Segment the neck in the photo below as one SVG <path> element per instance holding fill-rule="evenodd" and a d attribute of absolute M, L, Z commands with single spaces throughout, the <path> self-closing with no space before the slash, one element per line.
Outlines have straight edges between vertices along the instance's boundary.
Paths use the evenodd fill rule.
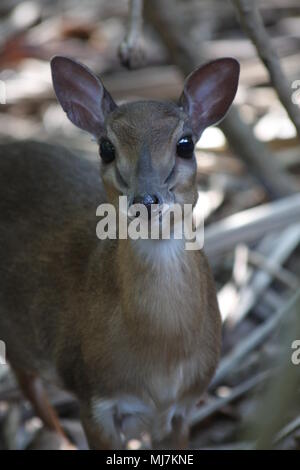
<path fill-rule="evenodd" d="M 154 240 L 148 239 L 146 240 L 140 239 L 138 240 L 130 240 L 130 250 L 132 255 L 147 269 L 155 271 L 160 270 L 168 270 L 172 265 L 173 269 L 183 258 L 185 249 L 185 239 L 180 239 Z"/>
<path fill-rule="evenodd" d="M 185 250 L 185 240 L 119 240 L 117 257 L 120 282 L 122 305 L 126 320 L 130 323 L 140 323 L 144 330 L 146 323 L 153 332 L 169 331 L 176 332 L 194 325 L 195 319 L 195 311 L 199 312 L 199 294 L 200 290 L 199 269 L 199 258 L 195 259 L 197 254 Z M 194 287 L 196 282 L 199 286 L 197 291 Z"/>

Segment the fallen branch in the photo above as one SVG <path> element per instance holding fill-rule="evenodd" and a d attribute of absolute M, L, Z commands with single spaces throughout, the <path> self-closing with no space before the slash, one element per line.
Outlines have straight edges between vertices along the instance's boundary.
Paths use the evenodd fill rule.
<path fill-rule="evenodd" d="M 124 40 L 121 44 L 119 50 L 119 56 L 122 64 L 129 69 L 140 67 L 144 61 L 144 54 L 141 42 L 143 23 L 143 0 L 130 0 L 129 15 L 128 30 L 126 36 Z"/>
<path fill-rule="evenodd" d="M 276 438 L 283 428 L 287 423 L 287 418 L 292 411 L 298 409 L 299 401 L 299 373 L 296 366 L 292 361 L 291 353 L 292 351 L 291 346 L 295 338 L 299 338 L 300 330 L 300 294 L 299 292 L 290 303 L 289 313 L 289 317 L 283 326 L 282 332 L 278 340 L 283 349 L 281 354 L 279 367 L 276 376 L 271 380 L 266 394 L 260 403 L 255 414 L 251 418 L 252 425 L 249 430 L 248 435 L 251 441 L 255 434 L 256 444 L 256 449 L 268 449 L 273 448 L 276 443 Z"/>
<path fill-rule="evenodd" d="M 297 194 L 292 196 L 270 203 L 246 210 L 228 217 L 220 221 L 213 224 L 206 229 L 204 249 L 209 258 L 213 260 L 233 249 L 239 243 L 247 243 L 259 240 L 266 234 L 273 231 L 282 230 L 289 225 L 294 224 L 300 220 L 300 195 Z"/>
<path fill-rule="evenodd" d="M 222 382 L 226 376 L 227 376 L 238 367 L 243 359 L 248 356 L 249 353 L 262 344 L 265 339 L 274 331 L 284 317 L 291 312 L 292 312 L 300 300 L 300 291 L 298 291 L 290 300 L 264 323 L 256 329 L 230 353 L 223 359 L 222 359 L 215 375 L 210 385 L 210 388 L 214 388 Z"/>
<path fill-rule="evenodd" d="M 286 271 L 281 267 L 296 249 L 300 242 L 300 225 L 298 224 L 285 229 L 275 240 L 270 240 L 270 236 L 266 237 L 261 244 L 262 246 L 269 245 L 268 250 L 266 246 L 264 254 L 257 252 L 254 253 L 250 251 L 249 256 L 249 261 L 260 261 L 259 265 L 260 270 L 254 273 L 252 279 L 240 291 L 238 304 L 230 320 L 234 323 L 241 322 L 249 312 L 256 304 L 259 299 L 271 284 L 274 278 L 279 279 L 285 283 L 292 289 L 299 289 L 299 281 L 296 276 Z"/>
<path fill-rule="evenodd" d="M 287 437 L 300 427 L 300 416 L 299 416 L 293 420 L 282 429 L 277 435 L 274 441 L 276 443 L 280 442 L 281 441 Z"/>
<path fill-rule="evenodd" d="M 249 255 L 249 263 L 269 275 L 270 281 L 271 283 L 273 278 L 279 281 L 290 289 L 297 290 L 300 286 L 299 280 L 296 275 L 293 274 L 283 267 L 282 268 L 281 264 L 273 259 L 268 259 L 256 251 L 250 250 Z M 299 236 L 298 244 L 299 244 L 300 238 Z"/>
<path fill-rule="evenodd" d="M 300 109 L 292 101 L 291 97 L 292 91 L 288 84 L 288 81 L 281 66 L 279 58 L 272 44 L 269 36 L 265 28 L 262 17 L 256 5 L 255 0 L 231 0 L 236 9 L 242 25 L 245 31 L 255 46 L 258 54 L 264 64 L 268 70 L 273 87 L 274 87 L 281 102 L 295 126 L 299 137 L 300 137 Z"/>
<path fill-rule="evenodd" d="M 210 403 L 206 405 L 199 407 L 199 409 L 193 413 L 190 421 L 191 427 L 199 424 L 206 419 L 230 403 L 239 398 L 264 381 L 271 376 L 269 371 L 265 371 L 260 373 L 254 377 L 252 377 L 243 383 L 234 388 L 228 396 L 216 399 Z"/>

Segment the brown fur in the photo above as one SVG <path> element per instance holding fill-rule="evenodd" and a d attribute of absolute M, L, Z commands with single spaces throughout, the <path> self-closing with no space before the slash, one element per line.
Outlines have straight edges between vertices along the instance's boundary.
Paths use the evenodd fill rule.
<path fill-rule="evenodd" d="M 58 376 L 59 381 L 78 396 L 83 408 L 90 409 L 90 400 L 95 395 L 111 396 L 117 393 L 147 395 L 147 378 L 161 369 L 162 375 L 179 361 L 192 356 L 199 366 L 196 374 L 188 380 L 180 398 L 187 394 L 194 394 L 197 400 L 209 381 L 217 362 L 220 340 L 220 323 L 213 283 L 205 257 L 202 252 L 185 252 L 178 265 L 149 265 L 135 255 L 129 241 L 98 241 L 95 235 L 95 208 L 104 199 L 96 170 L 92 165 L 59 148 L 28 142 L 0 146 L 0 172 L 3 178 L 0 197 L 1 229 L 1 290 L 0 337 L 6 342 L 9 359 L 16 368 L 38 374 L 46 379 Z M 153 303 L 156 307 L 156 316 L 152 314 Z M 153 397 L 160 406 L 159 397 Z"/>
<path fill-rule="evenodd" d="M 176 152 L 177 141 L 184 135 L 192 133 L 195 143 L 204 127 L 223 117 L 235 94 L 239 69 L 234 59 L 224 59 L 200 68 L 187 79 L 180 108 L 172 103 L 138 102 L 117 107 L 98 79 L 85 67 L 69 59 L 57 57 L 52 61 L 55 90 L 62 105 L 72 122 L 95 135 L 97 139 L 108 136 L 117 151 L 115 161 L 100 166 L 100 179 L 96 166 L 62 148 L 31 142 L 14 143 L 0 146 L 0 260 L 0 338 L 6 342 L 8 356 L 15 369 L 56 381 L 77 395 L 80 404 L 82 420 L 91 448 L 116 448 L 124 446 L 120 431 L 139 437 L 142 430 L 150 432 L 155 446 L 171 445 L 180 448 L 186 440 L 188 410 L 195 404 L 211 379 L 218 361 L 221 337 L 221 324 L 214 283 L 203 251 L 186 251 L 179 240 L 98 240 L 95 231 L 97 222 L 96 209 L 99 204 L 108 201 L 118 208 L 118 197 L 126 194 L 131 201 L 137 194 L 159 194 L 164 203 L 195 204 L 197 199 L 196 160 L 179 158 Z M 217 85 L 223 80 L 226 88 L 214 87 L 214 79 Z"/>

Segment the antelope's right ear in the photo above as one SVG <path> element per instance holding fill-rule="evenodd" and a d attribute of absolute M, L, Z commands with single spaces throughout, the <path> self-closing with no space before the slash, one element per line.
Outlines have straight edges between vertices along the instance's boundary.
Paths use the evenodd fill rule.
<path fill-rule="evenodd" d="M 55 56 L 51 61 L 52 81 L 57 98 L 68 117 L 73 124 L 97 137 L 103 132 L 105 119 L 110 112 L 114 110 L 117 106 L 99 79 L 85 66 L 69 58 L 60 56 Z"/>

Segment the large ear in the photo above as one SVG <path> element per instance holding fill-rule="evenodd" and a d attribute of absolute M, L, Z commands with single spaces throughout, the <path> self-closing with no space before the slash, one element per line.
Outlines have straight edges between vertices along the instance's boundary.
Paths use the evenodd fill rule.
<path fill-rule="evenodd" d="M 232 103 L 236 94 L 238 84 L 240 67 L 238 61 L 232 58 L 225 58 L 216 60 L 198 68 L 187 77 L 182 95 L 180 99 L 180 104 L 184 110 L 190 117 L 193 132 L 199 138 L 204 129 L 209 126 L 214 125 L 224 118 Z"/>
<path fill-rule="evenodd" d="M 99 136 L 103 130 L 105 118 L 117 106 L 99 79 L 85 66 L 69 58 L 60 56 L 55 56 L 51 61 L 51 67 L 53 84 L 56 95 L 63 109 L 72 123 L 95 136 Z"/>

